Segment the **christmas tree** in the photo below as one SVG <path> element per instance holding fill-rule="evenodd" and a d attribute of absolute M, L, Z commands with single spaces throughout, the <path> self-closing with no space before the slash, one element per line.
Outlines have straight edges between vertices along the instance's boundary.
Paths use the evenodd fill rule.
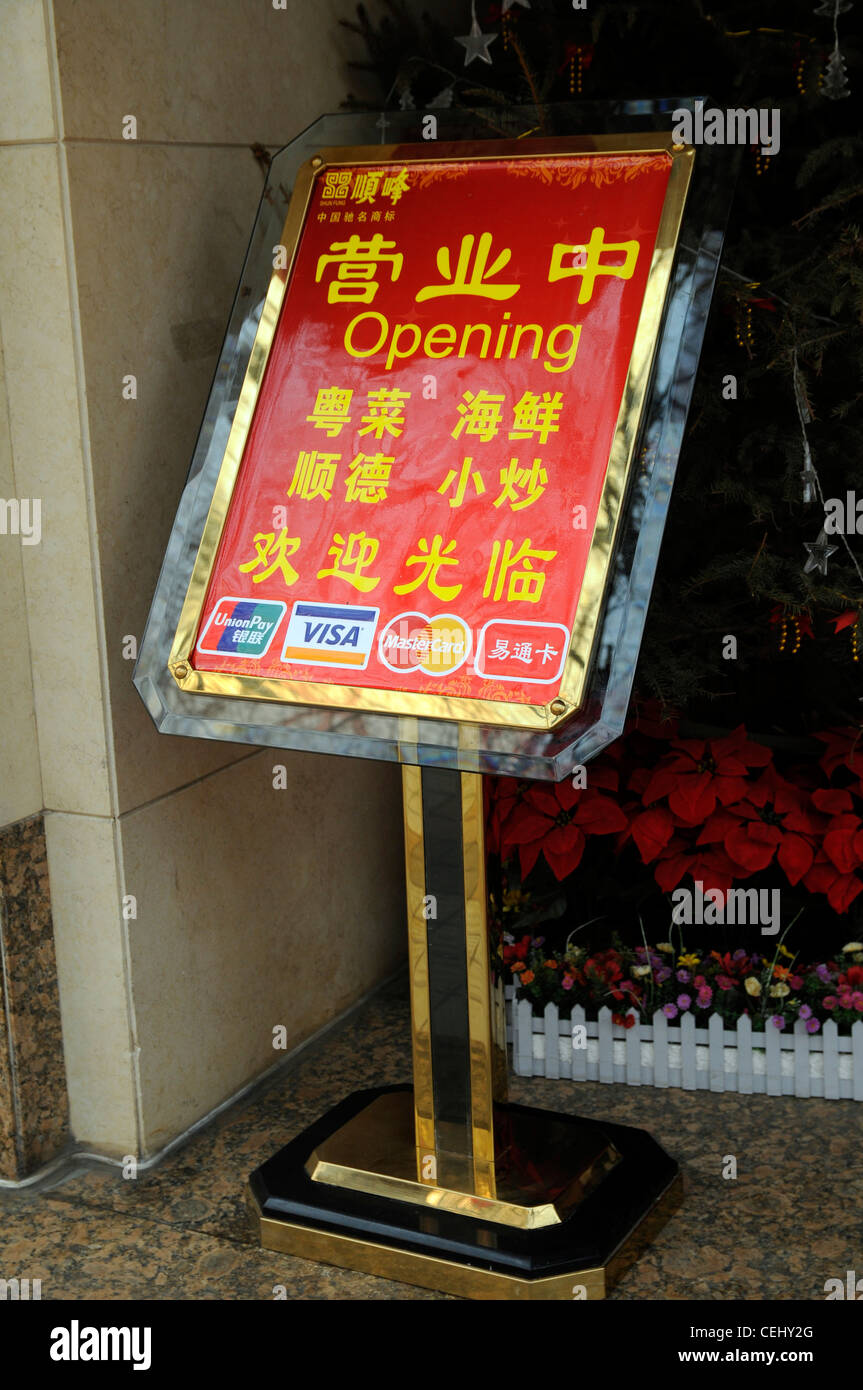
<path fill-rule="evenodd" d="M 858 445 L 863 419 L 863 255 L 860 103 L 853 88 L 863 89 L 859 47 L 841 33 L 849 0 L 777 0 L 704 6 L 698 1 L 594 0 L 578 9 L 568 0 L 517 0 L 464 6 L 465 23 L 456 35 L 428 15 L 417 21 L 398 0 L 388 0 L 386 18 L 374 25 L 361 5 L 356 24 L 365 37 L 384 103 L 421 110 L 449 104 L 481 115 L 494 130 L 506 104 L 533 106 L 537 133 L 558 134 L 561 102 L 705 94 L 713 107 L 778 108 L 782 142 L 775 156 L 745 150 L 636 682 L 641 695 L 656 697 L 703 724 L 798 736 L 834 725 L 860 724 L 859 647 L 863 649 L 863 549 L 855 533 L 822 535 L 826 503 L 858 490 L 863 534 L 863 474 Z M 736 658 L 722 658 L 726 637 L 736 638 Z"/>
<path fill-rule="evenodd" d="M 863 423 L 863 198 L 860 46 L 846 17 L 850 0 L 749 0 L 745 3 L 641 0 L 504 0 L 503 5 L 464 0 L 464 22 L 452 29 L 389 0 L 384 18 L 375 24 L 361 5 L 353 26 L 363 32 L 384 105 L 409 109 L 461 108 L 500 134 L 565 134 L 573 103 L 702 96 L 710 107 L 771 109 L 782 134 L 775 154 L 745 148 L 637 673 L 633 705 L 676 714 L 673 730 L 648 722 L 593 765 L 588 790 L 492 784 L 491 842 L 505 860 L 509 929 L 536 930 L 537 913 L 547 942 L 560 946 L 573 925 L 595 917 L 634 941 L 666 934 L 670 890 L 700 879 L 721 889 L 746 880 L 767 892 L 782 889 L 782 926 L 792 947 L 825 936 L 834 952 L 863 925 L 863 744 L 859 649 L 863 649 L 863 475 L 858 441 Z M 739 948 L 740 928 L 714 928 L 710 944 Z"/>

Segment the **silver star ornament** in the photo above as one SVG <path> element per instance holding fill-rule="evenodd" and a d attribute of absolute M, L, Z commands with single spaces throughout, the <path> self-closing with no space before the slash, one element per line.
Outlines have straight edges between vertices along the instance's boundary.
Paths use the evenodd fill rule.
<path fill-rule="evenodd" d="M 498 36 L 497 34 L 483 34 L 476 17 L 475 3 L 472 7 L 472 20 L 470 34 L 463 36 L 456 36 L 456 42 L 465 47 L 465 67 L 477 58 L 491 66 L 492 59 L 488 50 L 490 45 Z"/>
<path fill-rule="evenodd" d="M 839 546 L 831 545 L 828 541 L 826 531 L 822 528 L 815 543 L 804 543 L 804 547 L 808 553 L 808 557 L 804 565 L 804 573 L 810 573 L 817 570 L 823 575 L 827 575 L 827 564 L 829 559 L 837 550 Z"/>

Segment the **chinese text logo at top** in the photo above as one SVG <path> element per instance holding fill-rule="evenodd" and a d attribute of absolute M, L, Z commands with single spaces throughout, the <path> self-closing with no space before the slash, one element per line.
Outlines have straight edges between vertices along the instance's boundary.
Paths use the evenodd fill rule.
<path fill-rule="evenodd" d="M 395 206 L 411 186 L 406 167 L 399 170 L 342 168 L 330 169 L 324 173 L 321 194 L 321 204 L 347 203 L 359 209 L 381 202 Z"/>

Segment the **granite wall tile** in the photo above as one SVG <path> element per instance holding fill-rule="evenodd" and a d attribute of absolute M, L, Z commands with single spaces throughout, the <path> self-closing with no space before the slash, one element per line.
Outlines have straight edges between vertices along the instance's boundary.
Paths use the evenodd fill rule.
<path fill-rule="evenodd" d="M 0 829 L 0 1178 L 18 1179 L 40 1167 L 63 1149 L 69 1138 L 69 1116 L 43 817 L 37 816 Z"/>

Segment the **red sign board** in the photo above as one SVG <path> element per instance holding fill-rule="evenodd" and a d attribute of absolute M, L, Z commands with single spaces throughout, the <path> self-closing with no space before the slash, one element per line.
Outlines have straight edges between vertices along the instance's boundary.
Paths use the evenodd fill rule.
<path fill-rule="evenodd" d="M 315 177 L 188 662 L 195 672 L 541 706 L 560 692 L 669 186 L 672 155 L 654 151 L 546 156 L 328 164 Z"/>

